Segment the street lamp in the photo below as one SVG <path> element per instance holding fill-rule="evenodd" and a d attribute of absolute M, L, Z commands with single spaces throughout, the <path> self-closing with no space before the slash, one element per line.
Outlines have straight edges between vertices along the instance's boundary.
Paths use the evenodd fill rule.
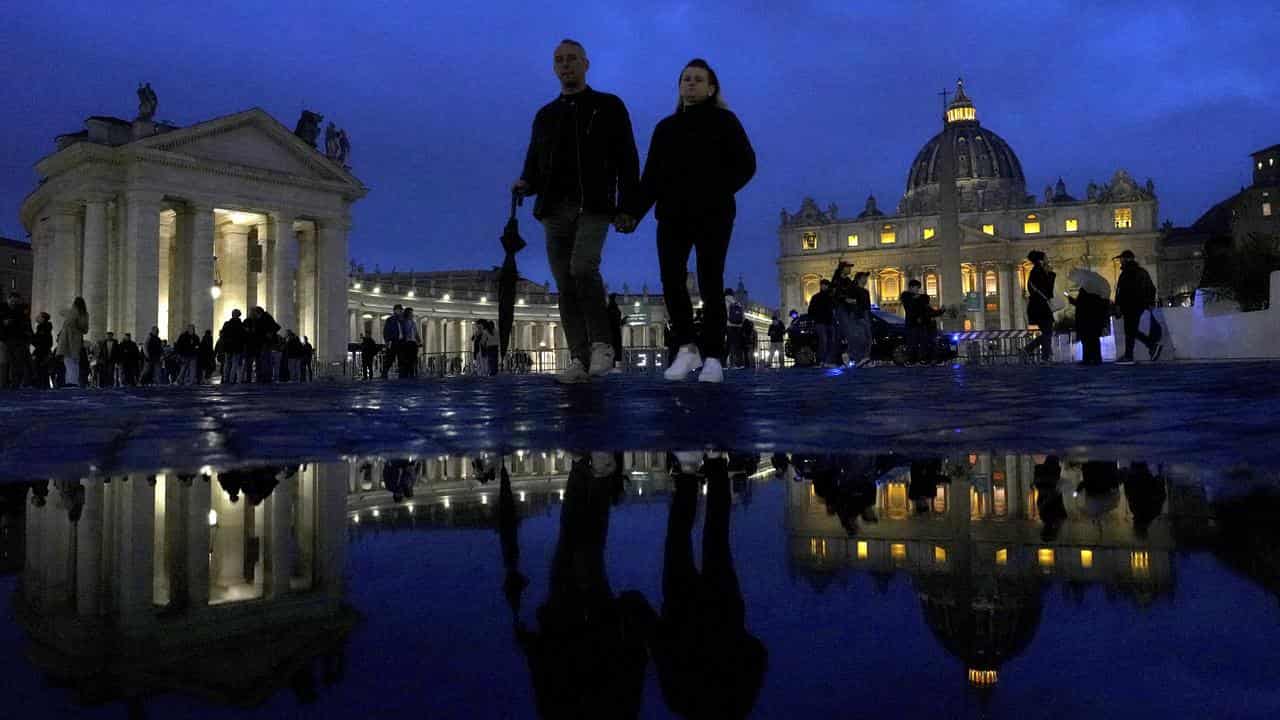
<path fill-rule="evenodd" d="M 219 299 L 222 293 L 221 287 L 222 283 L 217 263 L 217 256 L 213 256 L 213 276 L 212 285 L 210 288 L 210 294 L 213 300 Z"/>

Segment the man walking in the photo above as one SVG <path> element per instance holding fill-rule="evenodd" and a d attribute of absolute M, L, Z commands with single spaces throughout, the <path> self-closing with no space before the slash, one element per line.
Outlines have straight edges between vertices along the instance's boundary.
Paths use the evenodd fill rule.
<path fill-rule="evenodd" d="M 417 377 L 417 365 L 419 342 L 419 336 L 412 308 L 404 308 L 400 318 L 400 330 L 397 345 L 398 373 L 401 378 L 412 378 Z"/>
<path fill-rule="evenodd" d="M 774 312 L 772 321 L 768 329 L 768 335 L 770 342 L 770 348 L 768 361 L 770 365 L 775 365 L 779 368 L 783 366 L 785 337 L 786 335 L 786 326 L 781 320 L 778 312 Z"/>
<path fill-rule="evenodd" d="M 553 68 L 561 84 L 561 95 L 537 112 L 522 172 L 512 191 L 518 194 L 538 196 L 532 214 L 543 223 L 546 232 L 548 261 L 558 287 L 561 322 L 571 354 L 570 366 L 556 377 L 562 383 L 587 382 L 591 377 L 607 374 L 614 364 L 604 286 L 599 267 L 604 244 L 611 221 L 627 232 L 634 228 L 635 220 L 617 210 L 624 205 L 639 183 L 639 161 L 629 116 L 623 102 L 614 95 L 598 92 L 587 85 L 586 76 L 590 66 L 584 46 L 567 38 L 554 49 Z"/>
<path fill-rule="evenodd" d="M 838 358 L 838 346 L 836 346 L 833 329 L 834 311 L 830 281 L 826 279 L 821 279 L 819 292 L 811 297 L 807 312 L 809 320 L 813 323 L 818 342 L 817 360 L 821 367 L 834 367 L 834 362 L 831 356 Z"/>
<path fill-rule="evenodd" d="M 121 378 L 123 385 L 131 387 L 137 384 L 139 371 L 141 364 L 141 352 L 137 344 L 132 338 L 131 333 L 125 333 L 117 351 L 121 370 Z"/>
<path fill-rule="evenodd" d="M 115 387 L 116 368 L 120 360 L 118 347 L 113 332 L 108 331 L 103 340 L 99 342 L 96 349 L 97 355 L 98 382 L 100 387 Z"/>
<path fill-rule="evenodd" d="M 1115 305 L 1123 320 L 1125 340 L 1124 355 L 1117 360 L 1117 364 L 1134 365 L 1133 351 L 1136 340 L 1141 340 L 1147 348 L 1152 361 L 1159 360 L 1164 345 L 1158 341 L 1162 331 L 1152 316 L 1148 334 L 1140 332 L 1140 322 L 1143 314 L 1155 306 L 1156 288 L 1149 274 L 1136 260 L 1135 254 L 1130 250 L 1125 250 L 1116 259 L 1122 260 L 1121 272 L 1116 285 Z"/>
<path fill-rule="evenodd" d="M 745 321 L 745 311 L 743 306 L 737 299 L 733 289 L 726 288 L 723 293 L 727 319 L 726 328 L 727 361 L 726 366 L 730 368 L 745 366 L 743 329 Z"/>
<path fill-rule="evenodd" d="M 392 315 L 386 318 L 382 332 L 383 336 L 384 354 L 381 372 L 381 379 L 387 379 L 393 362 L 398 362 L 398 350 L 396 346 L 401 336 L 401 317 L 403 313 L 403 305 L 395 304 Z"/>
<path fill-rule="evenodd" d="M 240 309 L 233 309 L 231 318 L 224 323 L 220 331 L 219 340 L 224 357 L 222 376 L 222 384 L 238 383 L 243 381 L 245 348 L 246 343 L 245 330 Z"/>

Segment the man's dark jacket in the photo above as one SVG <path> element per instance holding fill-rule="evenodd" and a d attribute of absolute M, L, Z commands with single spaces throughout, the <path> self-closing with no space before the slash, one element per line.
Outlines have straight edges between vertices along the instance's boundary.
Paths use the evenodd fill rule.
<path fill-rule="evenodd" d="M 393 314 L 385 320 L 383 328 L 383 342 L 388 346 L 401 339 L 401 330 L 400 319 Z"/>
<path fill-rule="evenodd" d="M 707 218 L 731 223 L 736 215 L 735 194 L 751 180 L 756 170 L 756 156 L 744 129 L 735 114 L 710 102 L 706 102 L 682 110 L 661 120 L 653 132 L 639 192 L 633 202 L 622 206 L 633 217 L 640 218 L 656 203 L 655 217 L 658 221 Z"/>
<path fill-rule="evenodd" d="M 175 350 L 182 358 L 194 357 L 198 355 L 199 347 L 199 338 L 195 335 L 189 332 L 184 332 L 179 337 L 175 345 Z"/>
<path fill-rule="evenodd" d="M 1042 318 L 1046 315 L 1052 315 L 1049 299 L 1054 297 L 1056 274 L 1040 266 L 1034 266 L 1028 274 L 1028 299 L 1027 310 L 1029 318 Z"/>
<path fill-rule="evenodd" d="M 808 318 L 815 323 L 819 324 L 828 325 L 832 324 L 833 318 L 833 305 L 831 296 L 829 291 L 820 291 L 811 297 L 807 310 Z"/>
<path fill-rule="evenodd" d="M 909 327 L 920 327 L 930 329 L 936 329 L 934 319 L 942 314 L 942 310 L 933 308 L 930 304 L 930 297 L 924 293 L 903 292 L 900 297 L 906 320 L 905 324 Z"/>
<path fill-rule="evenodd" d="M 1147 271 L 1136 263 L 1128 263 L 1122 269 L 1116 288 L 1115 304 L 1123 314 L 1128 315 L 1140 314 L 1145 310 L 1155 304 L 1156 294 L 1156 289 Z"/>
<path fill-rule="evenodd" d="M 629 115 L 620 97 L 587 87 L 576 95 L 559 97 L 541 108 L 536 115 L 521 177 L 529 186 L 529 193 L 537 196 L 533 212 L 535 218 L 544 218 L 557 203 L 568 199 L 553 191 L 556 158 L 577 157 L 581 193 L 580 204 L 583 214 L 615 215 L 619 207 L 626 207 L 639 183 L 639 159 Z M 562 152 L 565 148 L 559 148 L 564 123 L 576 123 L 577 153 Z"/>
<path fill-rule="evenodd" d="M 0 342 L 14 346 L 25 345 L 31 341 L 32 334 L 30 320 L 25 306 L 10 307 L 7 303 L 0 303 Z"/>
<path fill-rule="evenodd" d="M 771 342 L 783 342 L 786 334 L 786 325 L 781 320 L 775 319 L 771 324 L 768 330 L 768 335 Z"/>
<path fill-rule="evenodd" d="M 53 344 L 52 323 L 47 321 L 37 323 L 35 333 L 32 341 L 34 352 L 37 357 L 46 357 L 52 352 Z"/>
<path fill-rule="evenodd" d="M 235 355 L 245 352 L 245 329 L 243 321 L 239 318 L 233 317 L 224 323 L 220 331 L 219 340 L 221 344 L 222 352 L 228 355 Z"/>
<path fill-rule="evenodd" d="M 155 335 L 149 335 L 145 343 L 146 356 L 149 361 L 155 362 L 163 359 L 163 344 L 160 338 Z"/>

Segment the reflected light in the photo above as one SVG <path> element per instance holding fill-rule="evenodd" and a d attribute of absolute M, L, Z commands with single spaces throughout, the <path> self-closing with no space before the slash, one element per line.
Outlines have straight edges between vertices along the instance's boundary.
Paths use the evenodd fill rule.
<path fill-rule="evenodd" d="M 376 518 L 380 517 L 380 511 L 376 508 L 372 510 L 372 515 L 375 519 Z"/>
<path fill-rule="evenodd" d="M 856 555 L 858 560 L 864 560 L 868 558 L 869 554 L 869 549 L 867 541 L 858 541 L 856 547 Z"/>
<path fill-rule="evenodd" d="M 447 496 L 443 498 L 443 504 L 444 508 L 449 509 L 451 505 L 451 503 L 450 498 Z"/>
<path fill-rule="evenodd" d="M 214 509 L 210 509 L 207 518 L 208 525 L 211 527 L 216 527 L 218 523 L 218 512 Z"/>
<path fill-rule="evenodd" d="M 1086 549 L 1082 549 L 1080 552 L 1080 561 L 1081 567 L 1087 569 L 1093 567 L 1093 554 L 1092 550 Z"/>
<path fill-rule="evenodd" d="M 526 492 L 522 490 L 519 494 L 519 501 L 521 502 L 525 502 L 526 500 Z"/>

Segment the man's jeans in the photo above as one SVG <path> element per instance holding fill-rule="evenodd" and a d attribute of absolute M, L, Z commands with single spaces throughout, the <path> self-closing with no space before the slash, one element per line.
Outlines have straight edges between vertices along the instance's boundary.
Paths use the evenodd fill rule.
<path fill-rule="evenodd" d="M 542 220 L 546 233 L 548 261 L 558 289 L 561 322 L 572 357 L 589 363 L 591 343 L 610 343 L 610 332 L 604 284 L 599 269 L 603 247 L 611 220 L 607 215 L 580 215 L 576 205 L 557 205 Z"/>

